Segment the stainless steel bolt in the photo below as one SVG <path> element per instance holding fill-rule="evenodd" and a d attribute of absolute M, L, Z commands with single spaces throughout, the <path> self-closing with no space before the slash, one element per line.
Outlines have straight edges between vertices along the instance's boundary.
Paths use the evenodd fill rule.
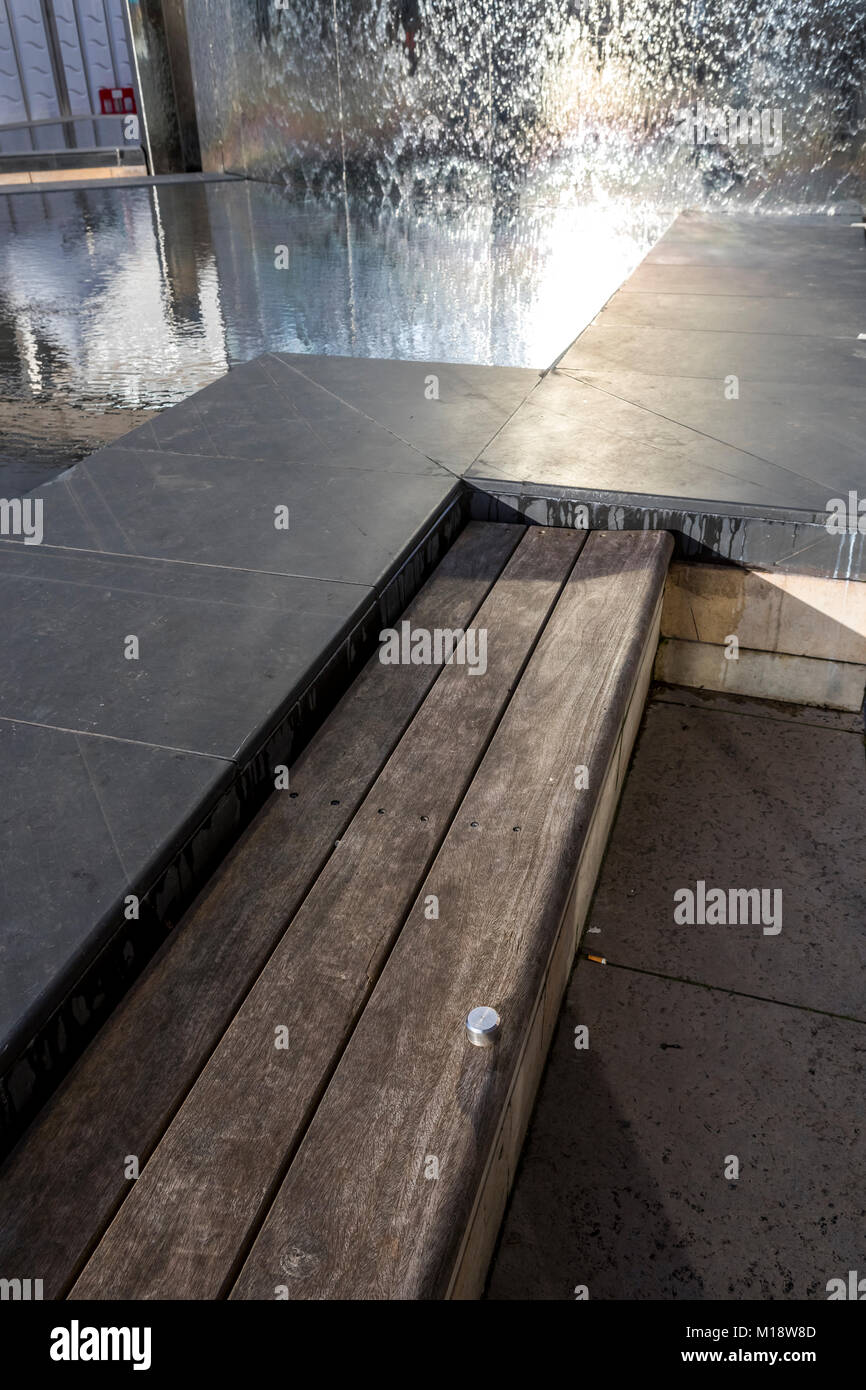
<path fill-rule="evenodd" d="M 472 1009 L 466 1018 L 466 1027 L 469 1040 L 473 1045 L 481 1047 L 488 1047 L 493 1045 L 497 1038 L 500 1026 L 500 1017 L 494 1008 L 487 1006 L 481 1006 Z"/>

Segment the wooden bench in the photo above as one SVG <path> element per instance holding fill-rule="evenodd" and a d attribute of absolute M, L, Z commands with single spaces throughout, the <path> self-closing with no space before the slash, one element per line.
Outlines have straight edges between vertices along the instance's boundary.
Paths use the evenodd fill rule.
<path fill-rule="evenodd" d="M 0 1172 L 0 1275 L 43 1277 L 46 1296 L 82 1298 L 474 1297 L 480 1291 L 648 688 L 671 541 L 665 533 L 599 533 L 471 523 L 404 615 L 413 632 L 471 627 L 486 634 L 486 666 L 369 663 L 242 840 Z M 494 1006 L 503 1020 L 495 1046 L 476 1049 L 467 1039 L 465 1015 L 480 1003 Z"/>

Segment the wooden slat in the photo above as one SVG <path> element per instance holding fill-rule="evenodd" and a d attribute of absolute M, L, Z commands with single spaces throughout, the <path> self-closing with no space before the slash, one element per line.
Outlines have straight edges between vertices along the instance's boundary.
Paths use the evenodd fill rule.
<path fill-rule="evenodd" d="M 554 961 L 560 988 L 573 942 L 561 946 L 561 929 L 573 892 L 573 881 L 610 769 L 618 779 L 620 735 L 638 679 L 647 676 L 646 647 L 657 612 L 672 541 L 662 533 L 592 533 L 420 894 L 231 1294 L 232 1298 L 440 1298 L 453 1293 L 497 1139 L 510 1101 L 523 1122 L 543 1063 L 543 992 Z M 493 1049 L 475 1049 L 465 1037 L 465 1015 L 480 1003 L 495 1006 L 502 1018 L 501 1038 Z M 439 922 L 426 921 L 422 902 L 432 892 L 441 903 Z M 589 789 L 575 790 L 574 768 L 581 763 L 589 768 Z M 431 1157 L 437 1159 L 439 1178 L 427 1177 Z"/>
<path fill-rule="evenodd" d="M 291 792 L 274 794 L 0 1171 L 0 1274 L 43 1279 L 46 1298 L 62 1297 L 132 1184 L 123 1174 L 128 1154 L 143 1166 L 309 888 L 437 676 L 436 666 L 385 667 L 374 656 L 291 769 Z M 522 527 L 470 523 L 405 613 L 415 627 L 467 626 L 523 534 Z"/>
<path fill-rule="evenodd" d="M 213 1298 L 225 1293 L 377 978 L 426 873 L 586 537 L 580 532 L 530 528 L 472 625 L 487 632 L 487 670 L 482 676 L 457 663 L 445 668 L 330 859 L 255 986 L 72 1291 L 73 1298 Z M 275 1047 L 275 1029 L 287 1029 L 288 1048 Z"/>

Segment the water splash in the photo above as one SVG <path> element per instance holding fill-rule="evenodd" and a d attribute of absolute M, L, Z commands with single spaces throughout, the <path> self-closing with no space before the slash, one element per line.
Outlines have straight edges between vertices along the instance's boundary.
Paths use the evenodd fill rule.
<path fill-rule="evenodd" d="M 299 0 L 281 12 L 265 0 L 241 9 L 223 0 L 207 0 L 193 24 L 193 61 L 203 102 L 205 161 L 320 194 L 337 190 L 343 150 L 352 187 L 374 197 L 452 196 L 506 198 L 526 192 L 545 199 L 636 198 L 671 208 L 735 201 L 760 207 L 861 198 L 866 177 L 866 8 L 860 0 L 516 0 L 470 3 L 466 0 Z M 747 139 L 728 144 L 690 138 L 683 114 L 701 107 L 749 113 L 779 112 L 782 142 Z M 233 41 L 213 49 L 212 25 L 225 25 Z M 335 53 L 340 53 L 343 119 L 339 112 Z"/>

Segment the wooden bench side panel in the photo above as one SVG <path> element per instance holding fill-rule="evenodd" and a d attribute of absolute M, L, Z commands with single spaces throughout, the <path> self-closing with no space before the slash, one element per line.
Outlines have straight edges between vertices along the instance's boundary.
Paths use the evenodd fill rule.
<path fill-rule="evenodd" d="M 0 1171 L 0 1269 L 7 1278 L 37 1271 L 49 1299 L 63 1296 L 120 1204 L 134 1187 L 124 1172 L 127 1156 L 134 1155 L 143 1166 L 358 807 L 438 675 L 439 666 L 384 667 L 374 655 L 291 769 L 291 791 L 273 795 Z M 470 622 L 525 532 L 523 527 L 470 523 L 404 614 L 417 627 L 464 627 Z"/>
<path fill-rule="evenodd" d="M 543 1023 L 533 1040 L 530 1027 L 570 898 L 574 867 L 581 860 L 611 765 L 620 770 L 619 743 L 631 696 L 646 661 L 645 645 L 656 617 L 672 542 L 664 533 L 592 533 L 455 820 L 234 1287 L 232 1298 L 269 1298 L 280 1288 L 290 1298 L 442 1298 L 451 1291 L 497 1135 L 524 1061 L 525 1097 L 514 1102 L 522 1121 L 542 1064 Z M 492 1049 L 474 1049 L 466 1038 L 464 1021 L 471 1007 L 490 1003 L 502 1016 L 501 1038 Z M 428 894 L 439 896 L 440 918 L 427 921 L 422 906 Z M 589 788 L 575 789 L 575 768 L 588 767 Z M 573 946 L 572 936 L 556 964 L 561 981 Z M 523 1059 L 527 1036 L 535 1059 Z"/>
<path fill-rule="evenodd" d="M 304 902 L 252 990 L 76 1284 L 73 1298 L 163 1297 L 214 1298 L 227 1291 L 380 972 L 460 802 L 585 540 L 583 532 L 530 528 L 476 615 L 472 626 L 486 632 L 486 671 L 474 674 L 466 664 L 446 665 Z M 277 1029 L 285 1046 L 275 1047 Z"/>

